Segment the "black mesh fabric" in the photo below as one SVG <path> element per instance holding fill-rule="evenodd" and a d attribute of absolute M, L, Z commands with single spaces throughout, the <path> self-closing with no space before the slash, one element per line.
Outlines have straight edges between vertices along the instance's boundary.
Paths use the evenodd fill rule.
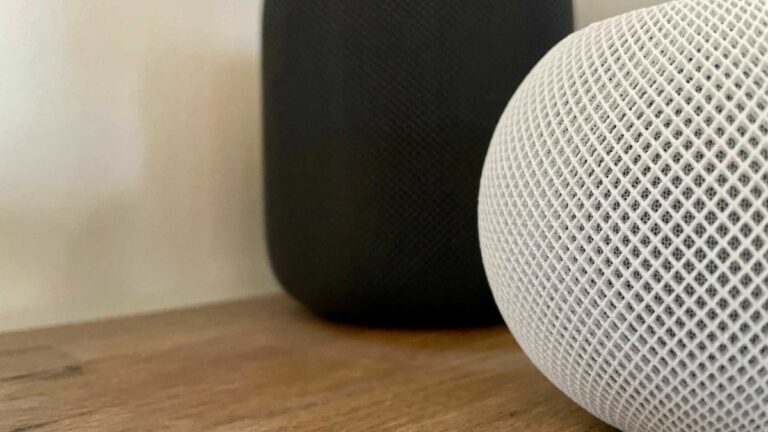
<path fill-rule="evenodd" d="M 496 122 L 520 81 L 546 50 L 572 30 L 572 12 L 569 0 L 375 0 L 266 0 L 263 42 L 266 197 L 268 242 L 273 269 L 286 290 L 318 313 L 336 319 L 387 325 L 461 325 L 499 320 L 482 266 L 477 231 L 476 207 L 482 163 Z"/>

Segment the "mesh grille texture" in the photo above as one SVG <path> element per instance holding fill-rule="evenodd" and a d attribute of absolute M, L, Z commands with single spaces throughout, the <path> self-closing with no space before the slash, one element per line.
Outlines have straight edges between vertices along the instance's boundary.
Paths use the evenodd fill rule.
<path fill-rule="evenodd" d="M 483 162 L 496 122 L 513 92 L 537 61 L 555 44 L 572 31 L 571 0 L 268 0 L 264 1 L 263 66 L 265 209 L 269 255 L 277 278 L 289 293 L 319 314 L 333 319 L 380 326 L 459 326 L 501 321 L 483 272 L 476 222 L 476 205 Z"/>
<path fill-rule="evenodd" d="M 609 424 L 629 432 L 715 431 L 768 431 L 768 0 L 681 0 L 626 14 L 591 26 L 564 39 L 534 68 L 510 101 L 495 132 L 484 166 L 479 203 L 479 223 L 483 260 L 498 306 L 519 344 L 542 372 L 572 399 Z"/>

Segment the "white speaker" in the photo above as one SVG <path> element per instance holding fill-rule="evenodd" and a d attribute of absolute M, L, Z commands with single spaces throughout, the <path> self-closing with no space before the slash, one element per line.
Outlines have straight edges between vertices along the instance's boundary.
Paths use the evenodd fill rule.
<path fill-rule="evenodd" d="M 719 431 L 768 431 L 768 0 L 680 0 L 620 16 L 591 26 L 564 39 L 531 72 L 509 103 L 496 129 L 484 166 L 479 202 L 479 225 L 484 265 L 497 302 L 515 338 L 537 367 L 569 397 L 609 424 L 629 432 Z"/>

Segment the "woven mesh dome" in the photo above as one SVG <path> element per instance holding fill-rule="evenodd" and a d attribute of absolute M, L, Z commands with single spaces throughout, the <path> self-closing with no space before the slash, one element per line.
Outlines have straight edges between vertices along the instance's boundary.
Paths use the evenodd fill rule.
<path fill-rule="evenodd" d="M 496 130 L 487 158 L 481 185 L 479 219 L 483 258 L 496 301 L 519 344 L 548 378 L 573 399 L 606 422 L 629 432 L 715 431 L 768 431 L 768 0 L 682 0 L 627 14 L 592 26 L 565 39 L 538 64 L 512 98 Z"/>

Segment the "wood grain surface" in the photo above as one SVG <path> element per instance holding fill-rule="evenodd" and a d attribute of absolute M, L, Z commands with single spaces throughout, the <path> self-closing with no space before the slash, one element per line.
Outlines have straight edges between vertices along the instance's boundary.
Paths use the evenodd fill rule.
<path fill-rule="evenodd" d="M 613 431 L 566 398 L 533 367 L 504 327 L 469 330 L 381 330 L 328 323 L 315 318 L 283 295 L 276 294 L 254 300 L 162 314 L 10 334 L 0 335 L 0 431 L 28 432 L 67 431 L 437 431 Z"/>

